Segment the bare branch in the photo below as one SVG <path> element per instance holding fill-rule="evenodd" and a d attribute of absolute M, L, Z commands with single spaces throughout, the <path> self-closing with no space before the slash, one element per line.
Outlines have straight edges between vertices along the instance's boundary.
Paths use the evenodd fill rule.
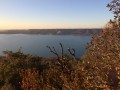
<path fill-rule="evenodd" d="M 76 58 L 75 53 L 75 49 L 71 48 L 73 49 L 69 48 L 68 47 L 68 52 L 72 55 L 75 60 Z"/>
<path fill-rule="evenodd" d="M 64 50 L 63 52 L 63 47 L 62 43 L 59 43 L 61 47 L 62 51 L 61 49 L 62 56 L 62 60 L 63 60 Z"/>
<path fill-rule="evenodd" d="M 46 46 L 50 51 L 52 53 L 56 55 L 58 59 L 59 60 L 60 60 L 59 56 L 57 52 L 54 47 L 52 49 L 50 46 Z"/>
<path fill-rule="evenodd" d="M 54 47 L 51 48 L 50 46 L 46 46 L 48 49 L 49 47 L 50 52 L 56 55 L 57 57 L 58 62 L 63 69 L 65 67 L 62 61 L 60 60 L 59 55 Z"/>

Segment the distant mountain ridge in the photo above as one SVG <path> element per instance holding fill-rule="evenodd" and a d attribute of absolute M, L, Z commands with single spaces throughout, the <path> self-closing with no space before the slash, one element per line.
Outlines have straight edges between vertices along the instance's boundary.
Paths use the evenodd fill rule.
<path fill-rule="evenodd" d="M 0 34 L 34 34 L 49 35 L 94 35 L 98 34 L 103 30 L 101 29 L 30 29 L 26 30 L 12 30 L 0 31 Z"/>

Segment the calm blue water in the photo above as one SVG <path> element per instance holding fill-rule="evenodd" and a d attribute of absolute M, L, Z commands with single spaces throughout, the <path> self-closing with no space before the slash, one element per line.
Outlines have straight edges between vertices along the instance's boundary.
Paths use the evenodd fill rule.
<path fill-rule="evenodd" d="M 3 55 L 2 51 L 8 50 L 17 51 L 21 46 L 23 51 L 23 52 L 27 54 L 39 55 L 40 56 L 45 57 L 54 56 L 54 54 L 50 53 L 48 48 L 45 47 L 48 45 L 52 47 L 54 46 L 59 53 L 61 52 L 60 49 L 59 43 L 61 42 L 63 45 L 64 49 L 64 53 L 68 54 L 67 48 L 74 48 L 76 51 L 76 56 L 79 57 L 84 54 L 85 49 L 84 48 L 87 42 L 89 42 L 91 40 L 91 36 L 82 36 L 66 35 L 57 35 L 59 36 L 55 35 L 33 35 L 17 34 L 0 34 L 0 55 Z"/>

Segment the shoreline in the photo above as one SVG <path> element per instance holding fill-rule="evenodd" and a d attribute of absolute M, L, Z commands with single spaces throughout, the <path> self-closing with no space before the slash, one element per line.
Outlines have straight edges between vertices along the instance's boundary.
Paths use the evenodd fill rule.
<path fill-rule="evenodd" d="M 30 29 L 26 30 L 7 30 L 3 31 L 5 30 L 0 31 L 0 34 L 22 34 L 37 35 L 86 35 L 84 36 L 91 35 L 97 35 L 103 30 L 101 29 Z"/>

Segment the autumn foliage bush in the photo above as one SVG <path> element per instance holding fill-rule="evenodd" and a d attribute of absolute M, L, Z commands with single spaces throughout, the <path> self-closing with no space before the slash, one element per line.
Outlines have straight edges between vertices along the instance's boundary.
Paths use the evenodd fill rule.
<path fill-rule="evenodd" d="M 91 41 L 86 47 L 86 52 L 84 56 L 80 59 L 76 59 L 75 56 L 75 50 L 73 49 L 68 49 L 68 50 L 71 54 L 74 57 L 66 56 L 68 55 L 63 55 L 63 48 L 62 44 L 60 44 L 62 52 L 62 56 L 59 56 L 56 51 L 55 48 L 48 47 L 52 53 L 53 53 L 58 57 L 56 58 L 44 58 L 36 56 L 28 55 L 23 54 L 21 50 L 18 50 L 18 52 L 7 51 L 3 52 L 5 53 L 5 57 L 1 58 L 0 63 L 0 89 L 3 90 L 120 90 L 120 15 L 120 0 L 113 0 L 108 6 L 115 16 L 115 19 L 110 21 L 103 30 L 98 36 L 93 36 L 92 40 Z"/>

